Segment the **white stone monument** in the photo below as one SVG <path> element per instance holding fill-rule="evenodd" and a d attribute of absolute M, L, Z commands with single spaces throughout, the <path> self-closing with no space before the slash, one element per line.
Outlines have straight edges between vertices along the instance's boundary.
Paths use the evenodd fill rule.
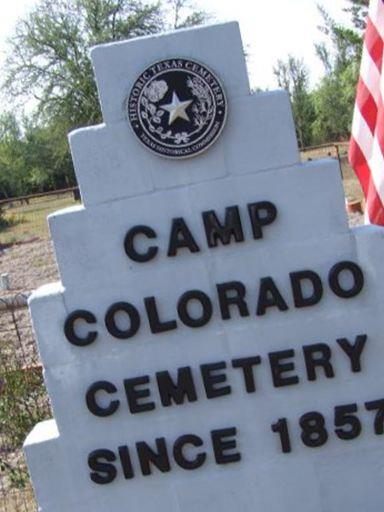
<path fill-rule="evenodd" d="M 300 164 L 289 100 L 283 91 L 251 95 L 238 25 L 229 23 L 95 47 L 92 54 L 104 120 L 102 125 L 78 130 L 70 135 L 72 153 L 84 205 L 57 212 L 48 218 L 62 282 L 39 288 L 29 302 L 55 419 L 38 424 L 25 441 L 25 450 L 41 512 L 153 512 L 257 512 L 379 512 L 384 499 L 383 419 L 384 411 L 383 229 L 369 227 L 349 230 L 338 164 L 333 159 Z"/>

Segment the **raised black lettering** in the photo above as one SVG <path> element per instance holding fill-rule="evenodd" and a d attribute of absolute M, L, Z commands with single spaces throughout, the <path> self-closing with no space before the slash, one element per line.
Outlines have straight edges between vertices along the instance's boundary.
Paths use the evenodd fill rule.
<path fill-rule="evenodd" d="M 241 358 L 232 360 L 232 364 L 233 368 L 240 368 L 243 372 L 245 386 L 247 393 L 254 393 L 256 390 L 256 385 L 254 375 L 253 368 L 261 363 L 261 356 L 255 356 L 253 357 Z"/>
<path fill-rule="evenodd" d="M 290 278 L 295 307 L 300 308 L 312 306 L 320 302 L 323 295 L 323 288 L 321 280 L 317 273 L 308 270 L 306 271 L 302 271 L 290 273 Z M 309 294 L 305 294 L 303 288 L 306 283 L 310 283 L 311 291 Z"/>
<path fill-rule="evenodd" d="M 150 326 L 151 332 L 155 334 L 169 331 L 177 328 L 177 324 L 176 320 L 162 321 L 160 320 L 159 316 L 155 297 L 146 297 L 144 301 Z"/>
<path fill-rule="evenodd" d="M 207 456 L 205 452 L 197 453 L 194 459 L 187 459 L 185 455 L 183 450 L 186 445 L 191 445 L 195 447 L 199 447 L 203 446 L 203 442 L 199 436 L 193 435 L 184 435 L 179 437 L 176 441 L 174 445 L 173 451 L 173 455 L 176 462 L 180 467 L 186 470 L 194 470 L 199 468 L 203 465 L 206 460 Z"/>
<path fill-rule="evenodd" d="M 284 360 L 291 358 L 295 356 L 295 352 L 292 348 L 292 350 L 287 350 L 269 353 L 269 357 L 270 365 L 272 373 L 273 383 L 275 387 L 280 387 L 298 384 L 300 379 L 296 375 L 284 376 L 285 373 L 290 372 L 295 370 L 295 366 L 293 362 L 287 362 L 283 363 Z"/>
<path fill-rule="evenodd" d="M 227 395 L 231 393 L 231 389 L 230 385 L 217 387 L 217 384 L 221 384 L 227 381 L 227 377 L 225 373 L 216 373 L 220 370 L 226 369 L 227 366 L 225 362 L 217 362 L 219 363 L 205 364 L 201 365 L 200 367 L 205 389 L 206 395 L 208 399 L 216 398 L 222 396 Z"/>
<path fill-rule="evenodd" d="M 185 401 L 192 402 L 197 401 L 197 396 L 192 374 L 190 367 L 182 367 L 177 370 L 177 382 L 175 383 L 168 371 L 157 372 L 156 375 L 162 406 L 167 407 L 172 405 L 172 402 L 178 405 L 182 405 Z"/>
<path fill-rule="evenodd" d="M 288 306 L 284 299 L 280 293 L 276 285 L 271 277 L 265 277 L 260 280 L 260 285 L 258 301 L 256 315 L 261 316 L 265 314 L 267 309 L 271 307 L 277 307 L 280 311 L 284 311 L 288 310 Z"/>
<path fill-rule="evenodd" d="M 117 473 L 116 467 L 109 462 L 116 462 L 116 455 L 112 451 L 105 449 L 99 449 L 90 453 L 88 459 L 88 465 L 91 470 L 94 470 L 90 474 L 90 478 L 94 483 L 102 485 L 111 483 L 115 480 Z"/>
<path fill-rule="evenodd" d="M 156 451 L 151 448 L 146 442 L 140 442 L 136 443 L 136 447 L 141 469 L 143 475 L 146 476 L 150 475 L 152 472 L 152 466 L 154 466 L 162 472 L 169 472 L 171 468 L 170 465 L 165 438 L 158 438 L 155 440 L 156 444 Z"/>
<path fill-rule="evenodd" d="M 328 378 L 334 378 L 335 374 L 334 373 L 333 367 L 330 361 L 332 356 L 331 348 L 325 344 L 315 344 L 311 345 L 303 346 L 303 349 L 306 367 L 308 380 L 310 381 L 314 381 L 317 379 L 316 368 L 319 367 L 323 368 L 325 376 Z"/>
<path fill-rule="evenodd" d="M 65 321 L 64 328 L 64 332 L 67 339 L 70 343 L 77 346 L 82 347 L 89 345 L 95 341 L 98 335 L 97 331 L 89 331 L 86 336 L 80 337 L 75 331 L 75 323 L 80 321 L 84 321 L 88 324 L 94 324 L 97 322 L 96 318 L 94 314 L 88 311 L 84 310 L 76 310 L 67 317 Z"/>
<path fill-rule="evenodd" d="M 333 266 L 329 274 L 329 285 L 333 292 L 338 296 L 342 298 L 351 298 L 357 296 L 362 290 L 364 286 L 364 275 L 360 267 L 356 263 L 349 261 L 342 261 Z M 342 273 L 346 278 L 348 273 L 352 277 L 352 281 L 351 285 L 341 283 L 342 278 L 341 277 Z"/>
<path fill-rule="evenodd" d="M 224 245 L 230 244 L 233 238 L 237 242 L 244 242 L 244 237 L 239 210 L 237 206 L 233 206 L 225 208 L 225 216 L 224 225 L 220 222 L 214 210 L 202 212 L 202 214 L 208 247 L 212 248 L 217 247 L 219 242 Z"/>
<path fill-rule="evenodd" d="M 172 224 L 169 245 L 168 252 L 168 256 L 172 257 L 177 255 L 178 250 L 182 248 L 187 248 L 191 253 L 195 253 L 200 251 L 199 247 L 193 237 L 193 236 L 183 218 L 176 218 L 172 220 Z"/>
<path fill-rule="evenodd" d="M 277 211 L 276 206 L 272 203 L 267 201 L 259 202 L 248 204 L 248 211 L 250 218 L 252 226 L 253 235 L 254 239 L 259 239 L 263 238 L 263 232 L 262 228 L 273 223 L 276 219 L 277 215 Z"/>
<path fill-rule="evenodd" d="M 214 452 L 216 463 L 220 465 L 223 464 L 238 462 L 241 460 L 241 454 L 238 452 L 232 452 L 236 449 L 237 445 L 235 437 L 237 433 L 237 429 L 234 427 L 230 428 L 215 430 L 211 431 L 211 436 Z M 228 451 L 231 451 L 229 454 Z"/>
<path fill-rule="evenodd" d="M 182 322 L 189 327 L 194 328 L 202 327 L 207 324 L 210 320 L 212 316 L 213 310 L 212 304 L 210 299 L 204 292 L 197 290 L 192 290 L 184 293 L 180 298 L 178 302 L 177 308 L 179 317 Z M 191 301 L 195 301 L 201 304 L 201 312 L 200 316 L 194 318 L 188 310 L 188 305 Z"/>
<path fill-rule="evenodd" d="M 132 304 L 124 302 L 117 302 L 112 305 L 108 310 L 105 317 L 105 324 L 108 331 L 113 337 L 120 339 L 127 339 L 133 337 L 138 331 L 140 327 L 140 316 L 136 308 Z M 124 314 L 124 316 L 128 317 L 130 325 L 127 329 L 122 329 L 118 327 L 116 319 L 116 314 Z"/>
<path fill-rule="evenodd" d="M 234 281 L 218 284 L 217 283 L 217 288 L 220 308 L 222 319 L 226 320 L 231 318 L 230 310 L 230 306 L 237 306 L 240 316 L 243 317 L 249 316 L 249 312 L 247 304 L 245 300 L 246 290 L 244 284 L 238 281 Z"/>
<path fill-rule="evenodd" d="M 348 357 L 349 357 L 351 365 L 351 372 L 356 373 L 361 372 L 362 368 L 361 363 L 361 359 L 362 353 L 366 345 L 367 339 L 367 335 L 357 335 L 354 344 L 350 343 L 348 339 L 346 338 L 337 339 L 336 341 Z"/>
<path fill-rule="evenodd" d="M 117 389 L 115 385 L 107 381 L 97 381 L 90 386 L 87 391 L 86 396 L 86 403 L 88 408 L 90 412 L 96 416 L 102 417 L 106 417 L 111 415 L 115 413 L 118 409 L 120 404 L 119 400 L 111 400 L 107 407 L 103 407 L 96 401 L 96 394 L 101 391 L 110 394 L 116 393 Z"/>
<path fill-rule="evenodd" d="M 128 446 L 120 446 L 118 449 L 120 460 L 122 466 L 123 472 L 125 479 L 132 479 L 134 476 L 134 472 Z"/>
<path fill-rule="evenodd" d="M 145 252 L 138 252 L 135 247 L 134 243 L 136 236 L 141 235 L 145 236 L 149 239 L 154 239 L 158 237 L 156 233 L 152 228 L 143 225 L 135 226 L 129 230 L 125 238 L 124 245 L 125 251 L 129 258 L 134 261 L 142 263 L 147 262 L 153 259 L 157 255 L 158 251 L 158 246 L 149 246 Z"/>
<path fill-rule="evenodd" d="M 150 382 L 149 376 L 141 376 L 143 377 L 138 377 L 124 380 L 124 385 L 129 407 L 130 411 L 132 414 L 150 411 L 155 409 L 155 402 L 142 402 L 143 399 L 150 397 L 150 389 L 146 388 L 142 389 L 137 389 L 137 387 L 144 386 Z"/>

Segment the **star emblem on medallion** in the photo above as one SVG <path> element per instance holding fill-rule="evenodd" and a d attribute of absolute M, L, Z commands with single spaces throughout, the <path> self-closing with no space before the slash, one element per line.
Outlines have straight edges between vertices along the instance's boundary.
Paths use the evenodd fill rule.
<path fill-rule="evenodd" d="M 201 153 L 210 147 L 218 138 L 222 131 L 226 121 L 227 107 L 225 92 L 217 76 L 202 63 L 182 58 L 172 58 L 156 62 L 142 72 L 132 86 L 131 91 L 127 100 L 126 111 L 129 122 L 134 133 L 141 143 L 154 153 L 160 156 L 175 159 L 192 157 Z"/>
<path fill-rule="evenodd" d="M 176 119 L 180 118 L 190 122 L 190 118 L 186 112 L 186 110 L 193 101 L 193 100 L 180 101 L 180 100 L 176 92 L 174 90 L 172 97 L 172 102 L 163 106 L 159 107 L 163 110 L 167 111 L 169 114 L 169 118 L 168 125 L 171 125 Z"/>

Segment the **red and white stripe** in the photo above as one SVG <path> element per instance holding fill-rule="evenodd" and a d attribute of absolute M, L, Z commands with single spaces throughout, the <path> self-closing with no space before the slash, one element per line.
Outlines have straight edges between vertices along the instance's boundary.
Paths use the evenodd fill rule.
<path fill-rule="evenodd" d="M 364 43 L 361 71 L 358 86 L 349 152 L 349 160 L 361 183 L 366 199 L 366 222 L 374 224 L 384 225 L 384 79 L 383 75 L 384 29 L 384 0 L 371 0 Z"/>

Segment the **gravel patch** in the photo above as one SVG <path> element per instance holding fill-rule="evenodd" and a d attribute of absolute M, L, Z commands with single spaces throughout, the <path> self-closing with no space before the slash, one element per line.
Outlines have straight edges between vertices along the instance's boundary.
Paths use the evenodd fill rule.
<path fill-rule="evenodd" d="M 354 227 L 359 226 L 364 224 L 364 215 L 363 215 L 359 213 L 351 213 L 353 214 L 349 214 L 349 225 L 350 227 Z"/>
<path fill-rule="evenodd" d="M 1 296 L 6 296 L 29 292 L 44 284 L 59 280 L 59 275 L 51 241 L 49 240 L 44 240 L 16 246 L 3 250 L 0 254 L 0 274 L 8 273 L 10 277 L 11 290 L 0 292 Z"/>

